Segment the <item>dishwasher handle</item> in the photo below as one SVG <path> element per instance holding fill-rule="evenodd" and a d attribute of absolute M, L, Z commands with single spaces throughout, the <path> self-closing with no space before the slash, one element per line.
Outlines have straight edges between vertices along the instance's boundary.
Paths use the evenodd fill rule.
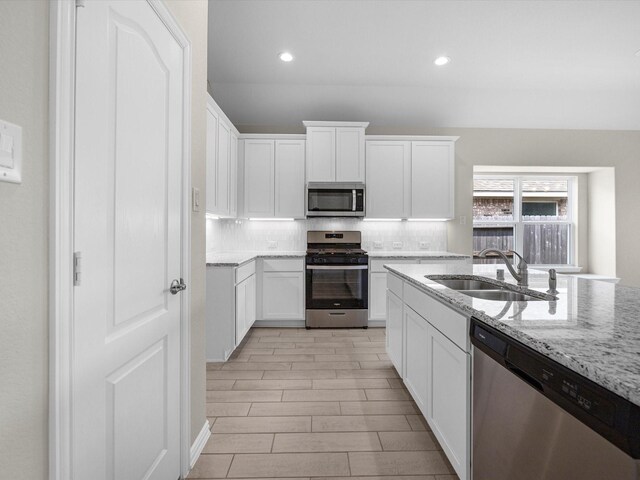
<path fill-rule="evenodd" d="M 541 382 L 540 382 L 532 376 L 530 375 L 507 360 L 505 360 L 505 365 L 508 370 L 515 375 L 532 387 L 541 392 L 543 392 L 544 388 Z"/>

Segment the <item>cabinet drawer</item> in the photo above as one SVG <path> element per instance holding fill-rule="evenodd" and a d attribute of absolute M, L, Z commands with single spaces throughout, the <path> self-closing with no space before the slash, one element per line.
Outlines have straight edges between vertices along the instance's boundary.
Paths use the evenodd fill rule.
<path fill-rule="evenodd" d="M 465 352 L 469 352 L 468 327 L 468 319 L 464 316 L 455 312 L 451 309 L 410 284 L 404 285 L 404 302 L 430 323 Z"/>
<path fill-rule="evenodd" d="M 400 259 L 386 258 L 388 259 L 370 260 L 370 272 L 379 272 L 383 273 L 388 271 L 384 267 L 385 264 L 416 264 L 420 263 L 418 259 Z"/>
<path fill-rule="evenodd" d="M 403 298 L 403 280 L 393 274 L 389 273 L 387 275 L 387 289 L 394 293 L 401 299 Z"/>
<path fill-rule="evenodd" d="M 236 284 L 241 282 L 255 273 L 255 260 L 241 266 L 236 269 Z"/>
<path fill-rule="evenodd" d="M 304 264 L 302 258 L 285 259 L 277 258 L 264 258 L 263 261 L 263 271 L 267 272 L 271 271 L 278 272 L 295 272 L 304 271 Z"/>

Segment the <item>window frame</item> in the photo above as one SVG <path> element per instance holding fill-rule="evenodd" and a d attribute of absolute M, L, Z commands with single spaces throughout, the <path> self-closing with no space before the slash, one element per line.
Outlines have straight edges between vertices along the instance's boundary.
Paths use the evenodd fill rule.
<path fill-rule="evenodd" d="M 540 225 L 555 224 L 568 226 L 567 239 L 567 264 L 529 264 L 538 267 L 556 267 L 563 268 L 576 266 L 577 236 L 577 217 L 576 213 L 578 197 L 577 192 L 577 175 L 553 175 L 532 173 L 512 175 L 506 174 L 494 174 L 474 173 L 473 180 L 479 179 L 486 180 L 513 180 L 513 205 L 512 220 L 501 220 L 497 219 L 487 220 L 480 220 L 472 219 L 472 228 L 503 227 L 512 227 L 514 231 L 514 251 L 523 253 L 524 245 L 524 229 L 526 225 Z M 524 220 L 522 213 L 522 202 L 523 196 L 522 187 L 523 181 L 553 181 L 557 180 L 567 181 L 567 209 L 566 220 Z M 474 201 L 476 197 L 472 192 Z"/>

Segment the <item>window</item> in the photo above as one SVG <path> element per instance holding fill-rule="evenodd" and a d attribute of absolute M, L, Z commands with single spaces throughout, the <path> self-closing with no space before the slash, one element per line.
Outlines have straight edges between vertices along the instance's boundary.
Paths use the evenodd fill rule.
<path fill-rule="evenodd" d="M 473 247 L 476 263 L 496 263 L 497 257 L 480 258 L 476 255 L 485 248 L 493 248 L 505 252 L 512 250 L 522 253 L 527 263 L 535 265 L 573 265 L 573 242 L 575 227 L 573 219 L 575 182 L 575 177 L 564 176 L 544 177 L 530 175 L 512 176 L 496 176 L 474 175 L 473 228 Z"/>

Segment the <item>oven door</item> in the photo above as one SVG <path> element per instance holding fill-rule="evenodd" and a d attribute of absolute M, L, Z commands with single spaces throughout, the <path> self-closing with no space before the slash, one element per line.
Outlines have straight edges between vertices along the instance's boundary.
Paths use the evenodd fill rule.
<path fill-rule="evenodd" d="M 336 310 L 345 309 L 368 309 L 368 265 L 306 265 L 306 306 L 307 310 L 328 309 Z"/>
<path fill-rule="evenodd" d="M 331 186 L 310 184 L 307 188 L 307 216 L 311 217 L 316 216 L 364 216 L 364 188 L 361 184 L 356 186 L 336 185 Z"/>

